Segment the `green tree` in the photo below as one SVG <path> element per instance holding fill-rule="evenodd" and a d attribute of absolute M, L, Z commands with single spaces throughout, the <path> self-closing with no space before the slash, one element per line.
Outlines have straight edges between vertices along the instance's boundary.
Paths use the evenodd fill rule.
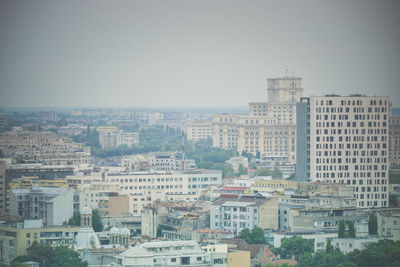
<path fill-rule="evenodd" d="M 368 231 L 370 235 L 377 235 L 378 226 L 377 217 L 375 213 L 373 212 L 369 215 L 368 226 Z"/>
<path fill-rule="evenodd" d="M 393 208 L 397 208 L 398 206 L 397 197 L 394 195 L 389 195 L 389 207 Z"/>
<path fill-rule="evenodd" d="M 38 242 L 34 242 L 30 248 L 27 255 L 16 257 L 13 262 L 35 261 L 40 263 L 40 266 L 51 267 L 68 267 L 72 266 L 77 267 L 86 267 L 88 266 L 87 262 L 83 262 L 80 258 L 78 253 L 64 246 L 60 246 L 53 248 L 46 244 L 39 244 Z"/>
<path fill-rule="evenodd" d="M 271 171 L 269 169 L 265 168 L 261 168 L 256 170 L 256 175 L 259 176 L 271 176 Z"/>
<path fill-rule="evenodd" d="M 311 254 L 314 250 L 314 245 L 312 240 L 307 240 L 300 236 L 294 236 L 290 238 L 283 238 L 281 242 L 281 246 L 277 249 L 275 251 L 281 255 L 281 258 L 288 259 L 290 259 L 293 255 L 297 261 L 302 258 L 302 256 L 308 253 Z"/>
<path fill-rule="evenodd" d="M 246 168 L 241 164 L 239 164 L 239 175 L 246 175 L 248 173 L 248 169 Z"/>
<path fill-rule="evenodd" d="M 350 220 L 351 221 L 347 221 L 348 229 L 348 237 L 352 238 L 355 237 L 356 237 L 356 233 L 355 229 L 354 222 Z"/>
<path fill-rule="evenodd" d="M 271 175 L 273 178 L 278 179 L 282 178 L 282 176 L 283 176 L 281 171 L 276 167 L 275 167 L 272 172 Z"/>
<path fill-rule="evenodd" d="M 101 217 L 98 210 L 97 209 L 92 211 L 92 225 L 95 232 L 101 232 L 103 229 L 103 224 L 101 218 Z"/>
<path fill-rule="evenodd" d="M 326 253 L 331 254 L 334 252 L 334 245 L 333 247 L 331 239 L 330 237 L 327 241 L 326 249 Z"/>
<path fill-rule="evenodd" d="M 259 227 L 254 227 L 251 232 L 251 244 L 265 244 L 267 240 L 266 240 L 263 229 Z"/>
<path fill-rule="evenodd" d="M 243 239 L 249 244 L 251 244 L 252 240 L 252 236 L 251 232 L 249 228 L 245 228 L 240 232 L 239 237 L 239 238 Z"/>
<path fill-rule="evenodd" d="M 73 216 L 68 220 L 67 224 L 69 225 L 80 226 L 80 221 L 81 219 L 80 212 L 74 212 Z"/>
<path fill-rule="evenodd" d="M 29 267 L 29 265 L 18 262 L 12 262 L 10 266 L 13 267 Z M 2 266 L 1 264 L 0 266 Z"/>
<path fill-rule="evenodd" d="M 400 260 L 400 241 L 395 241 L 388 239 L 382 239 L 377 242 L 369 244 L 365 249 L 361 250 L 355 250 L 347 254 L 348 260 L 361 267 L 372 267 L 381 266 L 390 267 L 399 266 Z"/>
<path fill-rule="evenodd" d="M 344 238 L 348 237 L 346 235 L 346 227 L 345 222 L 344 220 L 340 220 L 339 222 L 338 237 L 340 238 Z"/>

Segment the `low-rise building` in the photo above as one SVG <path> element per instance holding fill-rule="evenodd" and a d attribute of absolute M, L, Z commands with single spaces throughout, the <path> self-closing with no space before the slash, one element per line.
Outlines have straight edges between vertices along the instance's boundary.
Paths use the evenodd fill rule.
<path fill-rule="evenodd" d="M 140 244 L 130 248 L 126 251 L 116 256 L 117 264 L 124 267 L 127 266 L 153 266 L 157 265 L 168 266 L 178 266 L 182 265 L 199 266 L 208 266 L 211 264 L 207 260 L 207 253 L 201 248 L 197 242 L 193 241 L 156 241 L 152 242 L 148 242 Z"/>
<path fill-rule="evenodd" d="M 31 246 L 34 241 L 41 243 L 48 244 L 52 246 L 57 246 L 61 245 L 68 246 L 73 246 L 74 238 L 80 227 L 64 226 L 59 226 L 43 227 L 42 220 L 24 220 L 24 218 L 5 215 L 0 217 L 0 262 L 10 264 L 13 259 L 19 256 L 26 255 L 30 246 Z"/>
<path fill-rule="evenodd" d="M 290 238 L 294 236 L 300 236 L 305 239 L 312 240 L 314 245 L 314 251 L 326 250 L 327 239 L 337 238 L 338 234 L 336 230 L 332 231 L 326 231 L 308 231 L 282 232 L 278 232 L 272 233 L 273 239 L 273 244 L 275 248 L 277 248 L 281 246 L 282 240 L 284 238 Z"/>
<path fill-rule="evenodd" d="M 237 235 L 245 228 L 253 229 L 256 226 L 266 229 L 278 229 L 278 198 L 274 197 L 248 196 L 227 195 L 219 198 L 212 202 L 210 209 L 210 228 L 227 231 Z"/>

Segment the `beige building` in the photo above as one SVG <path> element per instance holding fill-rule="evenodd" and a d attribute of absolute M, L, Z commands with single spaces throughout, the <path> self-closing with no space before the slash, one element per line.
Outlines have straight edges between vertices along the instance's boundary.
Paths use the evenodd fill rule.
<path fill-rule="evenodd" d="M 387 97 L 371 97 L 356 95 L 343 97 L 334 95 L 326 95 L 328 96 L 304 98 L 297 106 L 297 153 L 296 175 L 298 180 L 303 181 L 311 180 L 311 181 L 348 184 L 354 186 L 357 199 L 357 206 L 361 208 L 378 207 L 388 207 L 389 134 L 389 118 L 391 105 Z"/>
<path fill-rule="evenodd" d="M 214 131 L 212 122 L 193 121 L 188 123 L 186 129 L 187 139 L 190 140 L 194 141 L 198 141 L 202 139 L 212 138 L 212 136 Z"/>
<path fill-rule="evenodd" d="M 298 183 L 297 181 L 285 180 L 281 180 L 258 179 L 254 180 L 254 185 L 249 188 L 248 193 L 259 193 L 264 195 L 277 193 L 278 194 L 284 194 L 285 189 L 289 188 L 295 190 L 299 189 L 298 188 Z"/>
<path fill-rule="evenodd" d="M 0 226 L 0 262 L 10 264 L 13 259 L 19 256 L 26 255 L 30 246 L 35 241 L 53 246 L 57 246 L 62 245 L 71 247 L 74 241 L 74 237 L 77 233 L 80 227 L 60 226 L 43 227 L 40 220 L 24 220 L 18 217 L 7 216 L 0 219 L 4 222 Z"/>
<path fill-rule="evenodd" d="M 249 267 L 251 266 L 250 251 L 230 250 L 228 251 L 228 255 L 227 266 L 230 267 Z"/>
<path fill-rule="evenodd" d="M 281 78 L 268 79 L 268 102 L 249 103 L 249 115 L 239 115 L 225 114 L 213 116 L 213 146 L 231 150 L 235 150 L 240 153 L 245 152 L 255 154 L 260 153 L 261 157 L 269 159 L 287 161 L 295 163 L 295 141 L 296 103 L 302 97 L 303 89 L 301 86 L 301 78 L 293 77 L 285 77 Z"/>
<path fill-rule="evenodd" d="M 390 165 L 393 166 L 400 166 L 400 115 L 395 115 L 397 116 L 392 116 L 390 117 L 389 126 L 389 155 Z"/>

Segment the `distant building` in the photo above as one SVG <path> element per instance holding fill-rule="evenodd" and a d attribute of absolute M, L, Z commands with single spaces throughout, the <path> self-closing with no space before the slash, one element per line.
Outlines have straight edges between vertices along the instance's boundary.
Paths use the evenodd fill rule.
<path fill-rule="evenodd" d="M 302 98 L 301 102 L 297 104 L 297 155 L 296 176 L 298 181 L 311 181 L 335 183 L 343 183 L 354 187 L 357 200 L 358 208 L 385 207 L 389 205 L 388 197 L 389 153 L 389 129 L 390 103 L 387 97 L 372 97 L 356 95 L 343 97 L 334 95 L 328 95 L 321 97 Z"/>
<path fill-rule="evenodd" d="M 0 214 L 2 214 L 6 213 L 6 198 L 7 200 L 6 193 L 6 177 L 7 163 L 5 160 L 1 160 L 0 158 Z"/>
<path fill-rule="evenodd" d="M 55 122 L 57 122 L 57 113 L 53 111 L 43 111 L 39 112 L 39 117 L 40 121 Z"/>
<path fill-rule="evenodd" d="M 113 148 L 118 147 L 122 145 L 126 145 L 127 147 L 131 147 L 135 145 L 139 144 L 139 133 L 137 132 L 124 132 L 121 130 L 117 130 L 117 128 L 115 127 L 98 127 L 97 130 L 99 133 L 99 142 L 102 148 Z"/>
<path fill-rule="evenodd" d="M 74 142 L 69 138 L 65 137 L 61 137 L 52 132 L 13 131 L 0 133 L 0 149 L 3 153 L 5 157 L 13 158 L 20 162 L 27 163 L 42 163 L 46 165 L 69 165 L 88 164 L 90 161 L 90 148 Z"/>
<path fill-rule="evenodd" d="M 273 245 L 276 248 L 280 247 L 282 243 L 282 239 L 285 238 L 290 238 L 294 236 L 300 236 L 305 239 L 314 241 L 313 242 L 314 247 L 314 251 L 322 251 L 326 249 L 327 240 L 329 239 L 336 238 L 338 235 L 337 231 L 328 230 L 326 231 L 303 231 L 281 232 L 276 232 L 272 234 L 274 242 Z"/>
<path fill-rule="evenodd" d="M 245 152 L 255 155 L 260 154 L 261 158 L 277 161 L 287 162 L 293 164 L 296 162 L 295 154 L 296 142 L 295 138 L 296 124 L 296 102 L 302 97 L 303 91 L 301 84 L 302 78 L 296 77 L 284 77 L 280 78 L 268 79 L 268 102 L 253 103 L 249 103 L 249 115 L 241 115 L 225 114 L 213 116 L 213 146 L 231 150 L 235 150 L 239 153 Z"/>
<path fill-rule="evenodd" d="M 186 128 L 187 140 L 191 140 L 196 142 L 202 139 L 212 138 L 214 132 L 212 122 L 193 121 L 188 123 Z"/>

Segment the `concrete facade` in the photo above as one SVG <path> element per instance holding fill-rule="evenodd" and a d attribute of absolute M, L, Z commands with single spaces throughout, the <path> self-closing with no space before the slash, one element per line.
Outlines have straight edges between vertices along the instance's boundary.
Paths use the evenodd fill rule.
<path fill-rule="evenodd" d="M 370 97 L 357 95 L 345 97 L 331 95 L 322 97 L 311 97 L 298 103 L 298 107 L 303 106 L 303 112 L 297 114 L 298 121 L 305 120 L 306 129 L 302 129 L 302 124 L 298 124 L 298 132 L 306 134 L 305 138 L 297 140 L 298 148 L 297 179 L 301 181 L 307 180 L 320 182 L 341 183 L 353 185 L 357 199 L 357 206 L 361 208 L 388 207 L 389 132 L 390 103 L 387 97 Z"/>

